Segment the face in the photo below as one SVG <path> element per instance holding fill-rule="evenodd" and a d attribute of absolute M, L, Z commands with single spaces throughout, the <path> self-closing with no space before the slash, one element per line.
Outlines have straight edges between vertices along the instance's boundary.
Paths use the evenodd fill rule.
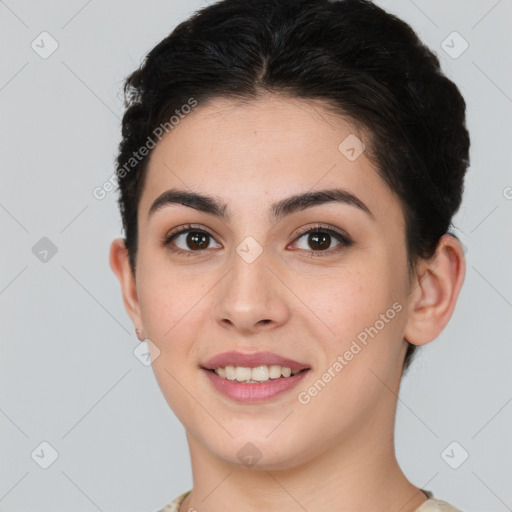
<path fill-rule="evenodd" d="M 321 103 L 270 96 L 243 104 L 221 99 L 199 106 L 162 139 L 152 153 L 138 212 L 139 241 L 136 278 L 137 306 L 131 317 L 151 341 L 154 372 L 163 395 L 196 445 L 215 458 L 241 464 L 241 447 L 257 455 L 262 468 L 288 468 L 336 447 L 362 442 L 371 423 L 394 415 L 389 387 L 398 387 L 406 346 L 403 339 L 410 288 L 407 265 L 404 218 L 399 200 L 380 177 L 363 149 L 354 137 L 365 140 L 353 125 L 323 109 Z M 212 357 L 227 352 L 239 352 L 243 357 L 232 361 L 242 367 L 276 366 L 276 360 L 256 356 L 265 351 L 296 362 L 303 371 L 295 376 L 241 384 L 203 369 Z M 163 201 L 150 215 L 151 205 L 170 189 L 212 197 L 223 207 L 225 217 L 180 203 Z M 296 195 L 315 193 L 324 190 L 339 190 L 338 200 L 305 202 L 277 209 L 272 206 Z M 237 369 L 239 377 L 256 375 Z M 246 362 L 243 355 L 257 355 Z M 228 366 L 229 358 L 217 365 Z"/>

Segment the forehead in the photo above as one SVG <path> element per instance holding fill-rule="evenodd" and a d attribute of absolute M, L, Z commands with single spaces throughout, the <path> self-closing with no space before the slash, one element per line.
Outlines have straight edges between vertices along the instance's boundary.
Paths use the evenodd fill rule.
<path fill-rule="evenodd" d="M 398 200 L 379 175 L 364 150 L 365 135 L 353 123 L 326 109 L 321 102 L 271 95 L 248 101 L 217 99 L 198 106 L 181 120 L 157 145 L 151 154 L 139 210 L 139 215 L 146 215 L 153 200 L 167 189 L 178 188 L 222 197 L 233 212 L 266 207 L 284 197 L 312 190 L 341 187 L 360 197 L 366 204 L 373 203 L 375 208 L 383 214 L 399 209 Z"/>

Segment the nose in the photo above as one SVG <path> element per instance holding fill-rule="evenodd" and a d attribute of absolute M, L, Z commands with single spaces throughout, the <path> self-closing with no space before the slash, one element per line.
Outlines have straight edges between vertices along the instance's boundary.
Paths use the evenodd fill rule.
<path fill-rule="evenodd" d="M 233 330 L 246 335 L 265 330 L 271 330 L 285 323 L 289 317 L 290 311 L 287 302 L 287 289 L 276 276 L 278 270 L 270 267 L 272 266 L 264 251 L 256 260 L 249 263 L 236 253 L 233 254 L 233 261 L 231 269 L 219 284 L 212 309 L 214 320 L 224 328 Z"/>

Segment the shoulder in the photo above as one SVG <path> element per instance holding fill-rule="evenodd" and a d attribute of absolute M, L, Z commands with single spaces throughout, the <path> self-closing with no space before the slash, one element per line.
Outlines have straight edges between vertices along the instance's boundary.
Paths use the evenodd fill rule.
<path fill-rule="evenodd" d="M 176 498 L 170 503 L 168 504 L 163 508 L 157 511 L 158 512 L 178 512 L 181 504 L 189 493 L 191 491 L 187 491 Z"/>

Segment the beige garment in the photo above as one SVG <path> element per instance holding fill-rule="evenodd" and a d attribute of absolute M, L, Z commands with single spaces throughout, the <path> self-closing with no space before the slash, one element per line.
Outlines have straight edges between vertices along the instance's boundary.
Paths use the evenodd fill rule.
<path fill-rule="evenodd" d="M 423 490 L 428 497 L 428 498 L 421 506 L 414 511 L 416 512 L 461 512 L 460 510 L 441 500 L 435 499 L 431 491 Z M 190 491 L 187 491 L 176 498 L 170 503 L 158 512 L 178 512 L 181 504 Z M 189 512 L 185 510 L 180 512 Z M 193 512 L 192 508 L 190 512 Z"/>
<path fill-rule="evenodd" d="M 435 499 L 432 492 L 426 490 L 422 490 L 427 494 L 428 498 L 419 508 L 417 508 L 415 512 L 462 512 L 458 509 L 446 502 L 441 500 Z"/>

